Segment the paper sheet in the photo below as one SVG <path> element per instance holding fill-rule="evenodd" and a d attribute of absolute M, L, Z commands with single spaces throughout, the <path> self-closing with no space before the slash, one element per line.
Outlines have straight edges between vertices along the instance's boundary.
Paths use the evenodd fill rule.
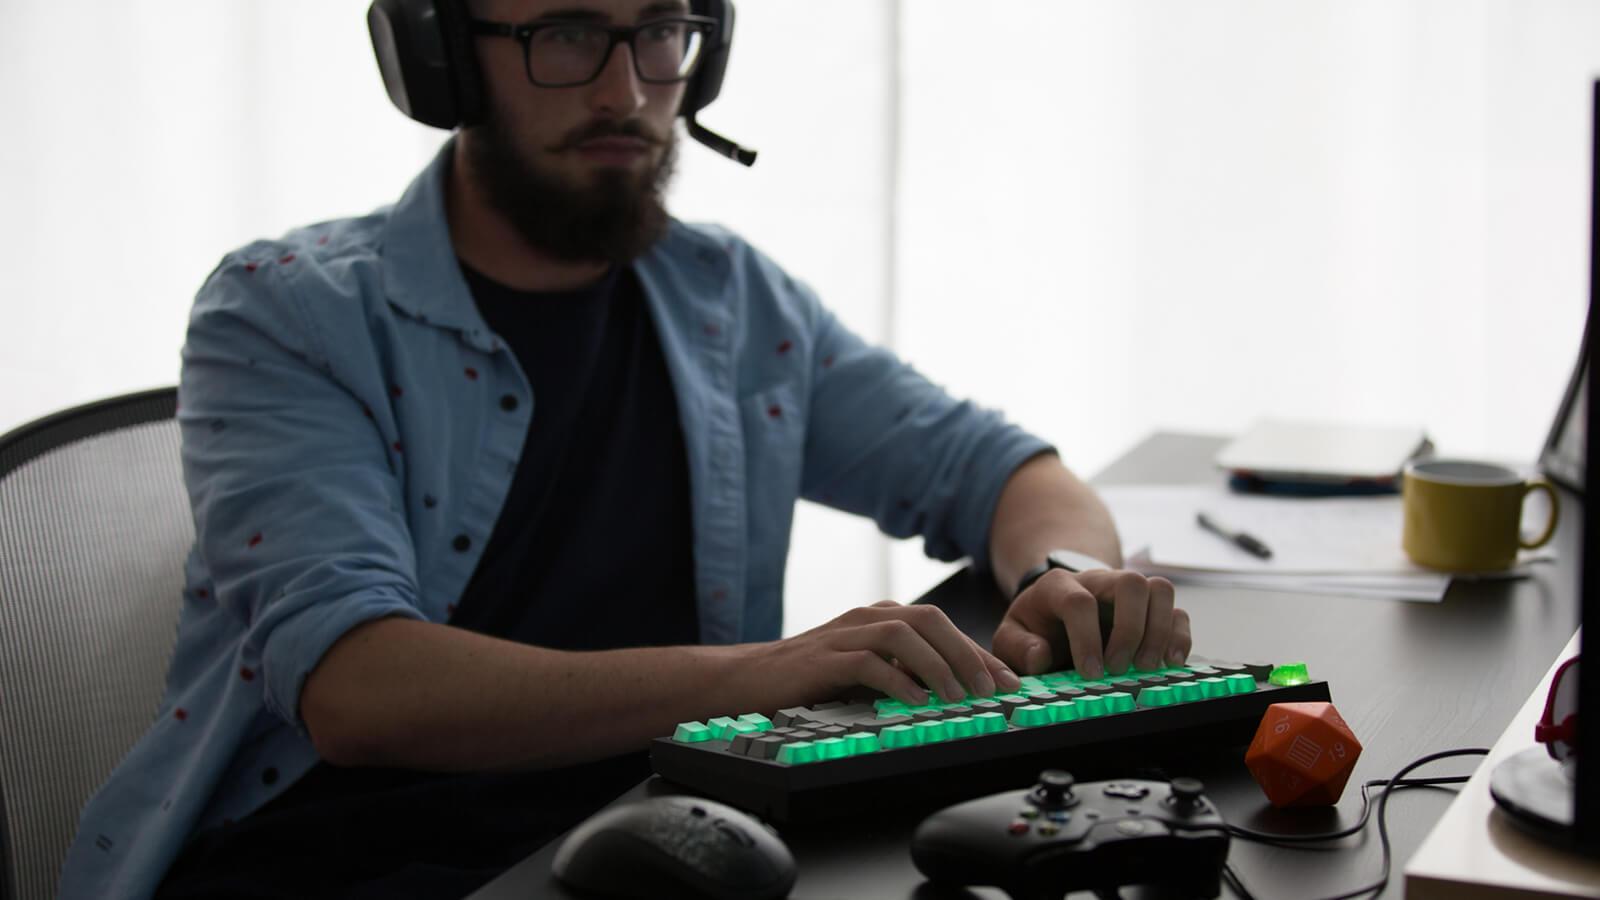
<path fill-rule="evenodd" d="M 1191 584 L 1431 601 L 1441 600 L 1452 576 L 1412 565 L 1401 548 L 1402 507 L 1399 496 L 1304 499 L 1236 494 L 1218 486 L 1135 485 L 1099 488 L 1114 517 L 1131 566 L 1148 574 L 1158 574 Z M 1261 559 L 1195 524 L 1196 513 L 1202 510 L 1235 530 L 1247 532 L 1265 542 L 1273 551 L 1271 559 Z M 1520 577 L 1532 563 L 1551 558 L 1548 553 L 1527 557 L 1503 577 Z"/>

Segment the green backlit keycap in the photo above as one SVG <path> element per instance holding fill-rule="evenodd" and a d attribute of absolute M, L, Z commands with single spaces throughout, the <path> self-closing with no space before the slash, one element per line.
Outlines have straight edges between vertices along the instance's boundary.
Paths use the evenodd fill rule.
<path fill-rule="evenodd" d="M 1045 705 L 1050 717 L 1051 722 L 1056 723 L 1073 721 L 1079 719 L 1080 713 L 1074 701 L 1058 700 Z"/>
<path fill-rule="evenodd" d="M 1120 691 L 1105 695 L 1104 699 L 1107 705 L 1108 711 L 1112 713 L 1121 713 L 1131 711 L 1135 709 L 1134 699 L 1132 694 Z"/>
<path fill-rule="evenodd" d="M 1200 685 L 1194 682 L 1181 682 L 1172 686 L 1172 691 L 1177 703 L 1185 703 L 1200 700 L 1205 696 Z"/>
<path fill-rule="evenodd" d="M 1093 718 L 1105 715 L 1107 711 L 1105 697 L 1098 695 L 1088 694 L 1074 702 L 1078 708 L 1083 718 Z"/>
<path fill-rule="evenodd" d="M 1292 686 L 1307 683 L 1311 680 L 1305 663 L 1292 663 L 1276 666 L 1270 673 L 1268 679 L 1269 683 L 1275 686 Z"/>
<path fill-rule="evenodd" d="M 849 755 L 847 743 L 842 737 L 829 737 L 814 742 L 819 759 L 823 760 L 844 758 Z"/>
<path fill-rule="evenodd" d="M 1230 694 L 1241 694 L 1255 691 L 1255 679 L 1249 674 L 1243 672 L 1229 675 L 1225 679 Z"/>
<path fill-rule="evenodd" d="M 736 720 L 725 715 L 708 720 L 707 725 L 711 730 L 713 739 L 721 740 L 731 739 L 733 735 L 730 730 Z"/>
<path fill-rule="evenodd" d="M 1012 711 L 1011 719 L 1012 723 L 1021 727 L 1031 727 L 1050 724 L 1050 718 L 1048 710 L 1042 705 L 1036 704 L 1031 704 L 1019 707 Z"/>
<path fill-rule="evenodd" d="M 880 743 L 878 735 L 868 732 L 858 732 L 847 735 L 844 739 L 847 746 L 847 755 L 855 756 L 875 752 L 880 749 Z"/>
<path fill-rule="evenodd" d="M 779 763 L 795 765 L 814 762 L 818 760 L 818 751 L 814 744 L 802 741 L 786 744 L 779 749 L 777 759 Z"/>
<path fill-rule="evenodd" d="M 997 712 L 984 712 L 972 717 L 979 734 L 1003 733 L 1006 729 L 1006 724 L 1004 716 Z"/>
<path fill-rule="evenodd" d="M 951 739 L 956 739 L 974 736 L 977 732 L 977 727 L 971 716 L 962 715 L 944 720 Z"/>
<path fill-rule="evenodd" d="M 915 746 L 917 742 L 914 726 L 906 724 L 892 726 L 882 729 L 880 736 L 884 748 L 895 748 Z"/>
<path fill-rule="evenodd" d="M 707 741 L 712 739 L 712 732 L 707 726 L 697 721 L 679 723 L 676 727 L 673 740 L 679 742 L 690 743 Z"/>
<path fill-rule="evenodd" d="M 1219 677 L 1207 677 L 1200 679 L 1197 683 L 1201 690 L 1203 697 L 1208 698 L 1227 696 L 1229 692 L 1226 681 Z"/>
<path fill-rule="evenodd" d="M 754 724 L 748 722 L 736 720 L 723 729 L 721 740 L 733 740 L 740 734 L 759 733 L 760 729 Z"/>
<path fill-rule="evenodd" d="M 745 722 L 755 726 L 757 731 L 770 731 L 774 726 L 770 719 L 763 715 L 758 713 L 748 713 L 739 716 L 737 721 Z"/>
<path fill-rule="evenodd" d="M 944 742 L 949 739 L 949 731 L 945 721 L 926 721 L 918 723 L 913 727 L 916 735 L 916 744 L 928 744 Z"/>
<path fill-rule="evenodd" d="M 1175 697 L 1171 688 L 1165 685 L 1157 685 L 1143 688 L 1138 697 L 1138 705 L 1145 707 L 1156 707 L 1172 705 L 1175 701 Z"/>

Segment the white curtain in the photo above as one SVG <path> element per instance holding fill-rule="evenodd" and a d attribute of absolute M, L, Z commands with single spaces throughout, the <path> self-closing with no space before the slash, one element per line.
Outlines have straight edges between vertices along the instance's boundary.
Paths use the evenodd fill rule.
<path fill-rule="evenodd" d="M 1600 74 L 1600 3 L 1593 0 L 1149 0 L 1145 2 L 742 0 L 728 84 L 703 121 L 762 154 L 750 171 L 687 145 L 672 203 L 681 218 L 728 223 L 811 284 L 852 328 L 893 346 L 938 382 L 996 407 L 1057 443 L 1070 466 L 1089 474 L 1154 428 L 1230 432 L 1265 414 L 1424 424 L 1444 451 L 1528 461 L 1536 454 L 1576 353 L 1587 293 L 1589 87 Z M 191 295 L 223 252 L 255 237 L 390 202 L 443 139 L 388 106 L 366 41 L 363 0 L 143 0 L 91 5 L 5 0 L 0 22 L 0 431 L 71 404 L 173 381 Z M 867 524 L 808 506 L 799 512 L 789 585 L 790 632 L 884 596 L 912 599 L 950 567 L 923 560 L 919 544 L 890 545 Z"/>

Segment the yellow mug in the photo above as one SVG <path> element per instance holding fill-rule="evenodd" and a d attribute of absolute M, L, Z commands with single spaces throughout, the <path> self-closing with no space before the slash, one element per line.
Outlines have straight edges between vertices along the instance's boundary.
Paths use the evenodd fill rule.
<path fill-rule="evenodd" d="M 1538 476 L 1528 479 L 1511 469 L 1490 463 L 1443 459 L 1410 462 L 1403 471 L 1402 484 L 1404 518 L 1402 544 L 1410 560 L 1424 567 L 1453 572 L 1490 572 L 1511 568 L 1520 549 L 1533 549 L 1545 545 L 1554 534 L 1559 516 L 1559 497 L 1549 482 Z M 1520 530 L 1524 499 L 1535 490 L 1545 492 L 1551 505 L 1545 530 L 1534 540 L 1526 540 Z"/>

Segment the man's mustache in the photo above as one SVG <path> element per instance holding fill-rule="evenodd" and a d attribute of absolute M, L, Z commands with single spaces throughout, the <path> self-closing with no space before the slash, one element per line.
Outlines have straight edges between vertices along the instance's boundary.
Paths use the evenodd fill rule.
<path fill-rule="evenodd" d="M 607 120 L 597 120 L 568 133 L 552 149 L 556 151 L 570 150 L 589 140 L 614 137 L 629 137 L 642 140 L 654 146 L 664 144 L 664 139 L 649 132 L 640 120 L 613 121 Z"/>

